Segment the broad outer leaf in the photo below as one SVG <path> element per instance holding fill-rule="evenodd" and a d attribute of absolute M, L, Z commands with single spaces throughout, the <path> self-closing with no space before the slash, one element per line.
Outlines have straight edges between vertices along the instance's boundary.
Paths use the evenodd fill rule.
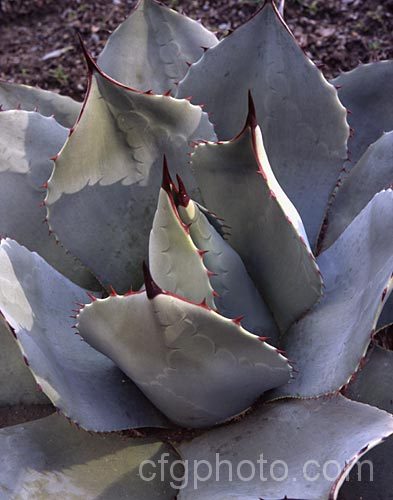
<path fill-rule="evenodd" d="M 250 406 L 256 398 L 270 387 L 276 387 L 288 382 L 291 370 L 287 361 L 277 350 L 243 329 L 239 324 L 221 316 L 209 308 L 195 304 L 161 291 L 149 277 L 146 283 L 147 292 L 139 292 L 126 296 L 116 296 L 94 302 L 83 309 L 78 318 L 78 329 L 83 338 L 92 346 L 109 357 L 132 379 L 155 405 L 175 423 L 190 427 L 210 426 L 223 421 L 241 412 Z"/>
<path fill-rule="evenodd" d="M 240 130 L 247 114 L 247 93 L 250 89 L 255 101 L 258 121 L 261 125 L 269 159 L 278 181 L 298 210 L 302 218 L 312 246 L 316 240 L 330 195 L 334 188 L 346 155 L 346 146 L 349 130 L 344 109 L 340 104 L 334 87 L 326 82 L 321 73 L 300 48 L 271 1 L 266 1 L 255 16 L 216 46 L 208 50 L 200 60 L 190 68 L 189 72 L 179 86 L 178 97 L 193 96 L 192 102 L 205 105 L 205 109 L 211 113 L 219 139 L 229 140 Z"/>
<path fill-rule="evenodd" d="M 378 192 L 393 185 L 393 131 L 385 134 L 369 147 L 356 165 L 350 172 L 338 189 L 327 215 L 327 225 L 322 244 L 322 249 L 328 248 L 338 237 L 374 196 Z"/>
<path fill-rule="evenodd" d="M 296 361 L 299 372 L 293 382 L 275 392 L 281 395 L 312 396 L 334 392 L 346 384 L 356 370 L 369 344 L 383 306 L 389 295 L 392 285 L 391 275 L 393 270 L 393 192 L 389 190 L 378 194 L 356 218 L 336 242 L 318 258 L 318 263 L 325 280 L 326 289 L 322 301 L 303 319 L 293 326 L 284 338 L 284 347 L 290 359 Z"/>
<path fill-rule="evenodd" d="M 224 316 L 231 318 L 241 317 L 244 328 L 253 333 L 266 336 L 273 341 L 278 340 L 278 330 L 270 312 L 249 276 L 240 257 L 210 223 L 197 204 L 190 199 L 186 206 L 179 206 L 178 210 L 183 222 L 189 226 L 189 230 L 192 240 L 202 254 L 203 261 L 211 273 L 210 280 L 216 294 L 215 303 L 219 312 Z"/>
<path fill-rule="evenodd" d="M 199 464 L 189 468 L 188 482 L 178 495 L 178 500 L 220 500 L 224 498 L 247 500 L 275 500 L 285 498 L 308 500 L 321 500 L 336 499 L 339 487 L 350 469 L 364 452 L 366 447 L 373 447 L 386 437 L 393 433 L 393 418 L 385 412 L 359 403 L 352 402 L 341 396 L 331 398 L 311 400 L 289 400 L 261 406 L 238 423 L 211 430 L 189 442 L 180 445 L 179 452 L 187 464 Z M 207 463 L 211 464 L 212 474 L 208 477 Z M 228 479 L 231 468 L 232 480 Z"/>
<path fill-rule="evenodd" d="M 0 249 L 0 309 L 15 332 L 19 346 L 38 384 L 55 406 L 65 415 L 87 430 L 102 431 L 110 431 L 136 427 L 165 426 L 166 420 L 150 403 L 137 388 L 110 360 L 90 347 L 77 336 L 72 329 L 73 320 L 70 316 L 77 303 L 84 303 L 87 293 L 66 279 L 52 268 L 36 254 L 30 252 L 13 241 L 8 239 L 1 242 Z"/>
<path fill-rule="evenodd" d="M 163 153 L 167 155 L 168 161 L 174 170 L 185 176 L 196 196 L 196 186 L 187 163 L 188 142 L 199 139 L 216 137 L 205 113 L 185 100 L 176 100 L 171 97 L 142 94 L 122 86 L 93 69 L 91 83 L 82 114 L 75 128 L 56 161 L 53 175 L 49 181 L 46 201 L 50 226 L 64 245 L 98 276 L 101 282 L 113 285 L 118 291 L 127 291 L 131 284 L 137 289 L 142 281 L 140 269 L 142 260 L 147 257 L 149 232 L 155 212 L 160 185 Z M 89 60 L 90 67 L 95 64 Z"/>
<path fill-rule="evenodd" d="M 0 316 L 0 407 L 23 404 L 25 405 L 34 404 L 43 404 L 48 403 L 48 399 L 44 395 L 38 388 L 30 371 L 25 364 L 21 353 L 12 335 L 11 331 L 3 318 Z"/>
<path fill-rule="evenodd" d="M 365 462 L 362 466 L 360 479 L 358 475 L 360 471 L 355 467 L 350 475 L 350 481 L 344 484 L 339 496 L 340 500 L 351 500 L 355 498 L 362 498 L 366 500 L 385 500 L 393 498 L 393 471 L 392 467 L 393 445 L 393 437 L 391 436 L 382 444 L 364 456 Z M 393 376 L 393 352 L 376 346 L 368 354 L 365 365 L 350 384 L 346 393 L 350 398 L 367 404 L 374 405 L 393 414 L 392 384 Z M 374 475 L 370 476 L 370 467 L 372 467 L 371 471 Z"/>
<path fill-rule="evenodd" d="M 0 105 L 3 110 L 22 109 L 28 111 L 37 111 L 41 114 L 48 117 L 52 116 L 63 126 L 69 128 L 74 125 L 81 109 L 81 104 L 68 97 L 57 94 L 53 92 L 24 85 L 0 81 Z"/>
<path fill-rule="evenodd" d="M 215 308 L 213 291 L 203 259 L 193 241 L 186 226 L 181 220 L 177 211 L 171 192 L 167 192 L 162 187 L 160 191 L 157 210 L 154 219 L 149 242 L 149 264 L 153 278 L 162 288 L 197 303 L 205 300 L 210 307 Z"/>
<path fill-rule="evenodd" d="M 99 66 L 109 75 L 115 79 L 127 85 L 143 91 L 151 90 L 156 93 L 163 93 L 169 90 L 176 90 L 175 86 L 186 74 L 190 65 L 199 59 L 203 53 L 203 48 L 211 47 L 217 44 L 217 38 L 200 24 L 153 0 L 141 0 L 131 14 L 114 32 L 109 38 L 107 44 L 98 59 Z"/>
<path fill-rule="evenodd" d="M 44 419 L 0 430 L 1 463 L 0 480 L 1 498 L 29 498 L 53 500 L 59 499 L 86 500 L 124 500 L 128 499 L 149 500 L 172 500 L 176 492 L 172 485 L 171 469 L 175 477 L 179 474 L 174 463 L 178 457 L 169 445 L 150 439 L 129 439 L 116 435 L 104 435 L 90 434 L 67 423 L 65 417 L 54 415 Z M 163 465 L 161 477 L 159 460 L 161 456 L 167 460 Z M 155 471 L 150 464 L 154 463 L 157 468 L 156 475 L 152 477 Z"/>
<path fill-rule="evenodd" d="M 202 144 L 196 148 L 192 160 L 192 168 L 201 190 L 202 195 L 209 209 L 224 217 L 231 230 L 227 240 L 239 254 L 256 286 L 269 307 L 280 329 L 284 331 L 296 320 L 309 310 L 320 297 L 322 292 L 322 280 L 314 258 L 311 252 L 300 216 L 278 183 L 271 169 L 264 147 L 261 132 L 252 115 L 252 103 L 250 103 L 250 112 L 245 128 L 241 134 L 231 141 L 217 144 L 212 143 Z"/>
<path fill-rule="evenodd" d="M 14 239 L 31 250 L 37 252 L 53 266 L 70 279 L 89 289 L 97 289 L 99 285 L 90 273 L 60 246 L 56 242 L 55 238 L 49 234 L 48 227 L 44 220 L 46 211 L 42 204 L 45 194 L 44 184 L 50 176 L 53 166 L 51 158 L 60 150 L 67 138 L 68 131 L 52 118 L 45 117 L 35 112 L 19 111 L 8 111 L 0 113 L 0 234 Z"/>
<path fill-rule="evenodd" d="M 339 88 L 338 95 L 343 105 L 350 110 L 348 121 L 354 132 L 353 138 L 349 143 L 352 161 L 357 161 L 365 152 L 369 146 L 380 138 L 383 132 L 393 130 L 393 104 L 390 97 L 393 92 L 393 61 L 381 61 L 358 66 L 353 70 L 342 74 L 331 82 Z"/>

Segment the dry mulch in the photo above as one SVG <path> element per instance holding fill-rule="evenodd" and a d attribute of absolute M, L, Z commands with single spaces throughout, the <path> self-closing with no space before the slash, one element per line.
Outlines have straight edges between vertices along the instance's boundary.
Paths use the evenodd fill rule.
<path fill-rule="evenodd" d="M 127 16 L 135 4 L 134 0 L 96 0 L 92 2 L 77 0 L 0 0 L 0 78 L 43 87 L 82 99 L 84 93 L 86 76 L 84 64 L 75 35 L 75 30 L 80 30 L 92 55 L 98 55 L 111 31 Z M 378 1 L 374 0 L 286 0 L 286 20 L 298 41 L 315 62 L 322 64 L 326 77 L 337 75 L 341 70 L 351 69 L 360 63 L 389 58 L 393 58 L 392 34 L 393 28 L 393 0 Z M 221 37 L 247 20 L 261 4 L 257 0 L 164 0 L 164 3 L 197 19 L 201 19 L 204 25 L 218 32 Z M 52 51 L 60 51 L 61 55 L 47 58 Z"/>

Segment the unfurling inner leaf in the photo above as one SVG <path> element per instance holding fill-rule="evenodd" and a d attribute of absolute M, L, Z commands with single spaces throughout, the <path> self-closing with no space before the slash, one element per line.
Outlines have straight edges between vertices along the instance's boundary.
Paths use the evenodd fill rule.
<path fill-rule="evenodd" d="M 197 303 L 204 301 L 211 307 L 215 308 L 213 291 L 209 278 L 208 271 L 205 266 L 202 258 L 190 235 L 190 231 L 180 218 L 176 207 L 170 184 L 169 174 L 166 165 L 164 165 L 164 181 L 159 194 L 158 205 L 150 235 L 149 246 L 149 262 L 152 275 L 155 281 L 164 289 Z"/>

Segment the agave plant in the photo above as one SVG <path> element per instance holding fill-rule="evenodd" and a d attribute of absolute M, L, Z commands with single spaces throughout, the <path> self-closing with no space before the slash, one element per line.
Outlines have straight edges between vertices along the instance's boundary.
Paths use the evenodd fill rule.
<path fill-rule="evenodd" d="M 2 406 L 35 405 L 54 415 L 1 430 L 0 489 L 4 498 L 136 498 L 222 499 L 335 498 L 347 477 L 341 498 L 383 498 L 392 493 L 392 353 L 374 344 L 375 332 L 392 323 L 393 219 L 393 149 L 392 62 L 363 65 L 329 83 L 300 49 L 272 1 L 266 1 L 249 21 L 221 41 L 199 24 L 153 0 L 141 0 L 128 19 L 112 34 L 96 62 L 82 45 L 88 68 L 88 88 L 83 105 L 47 91 L 4 82 L 0 83 L 0 172 L 1 240 L 0 251 L 1 369 L 0 402 Z M 386 440 L 367 456 L 374 461 L 378 481 L 368 482 L 348 473 L 362 455 Z M 256 465 L 267 464 L 264 478 Z M 231 473 L 215 470 L 222 462 Z"/>

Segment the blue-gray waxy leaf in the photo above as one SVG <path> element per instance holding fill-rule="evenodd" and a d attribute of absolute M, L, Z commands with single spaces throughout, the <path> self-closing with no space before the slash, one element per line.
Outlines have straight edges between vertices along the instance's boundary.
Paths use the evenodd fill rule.
<path fill-rule="evenodd" d="M 178 97 L 192 96 L 192 102 L 205 105 L 205 109 L 211 113 L 219 139 L 230 140 L 241 128 L 247 114 L 247 91 L 251 90 L 255 103 L 258 121 L 262 128 L 268 156 L 277 179 L 298 210 L 304 222 L 311 245 L 315 243 L 322 221 L 326 205 L 336 182 L 346 156 L 346 142 L 350 130 L 346 122 L 346 113 L 339 101 L 334 87 L 326 82 L 321 73 L 304 54 L 271 2 L 267 0 L 258 13 L 215 47 L 208 50 L 200 60 L 191 67 L 186 77 L 179 85 Z"/>
<path fill-rule="evenodd" d="M 35 112 L 19 111 L 0 112 L 0 234 L 14 239 L 31 250 L 37 252 L 53 266 L 70 279 L 89 289 L 97 288 L 98 284 L 92 275 L 57 243 L 54 236 L 49 235 L 49 230 L 45 221 L 46 211 L 42 204 L 45 194 L 44 185 L 50 176 L 53 166 L 53 162 L 50 158 L 57 154 L 66 140 L 69 131 L 60 125 L 52 118 L 45 117 Z"/>
<path fill-rule="evenodd" d="M 238 423 L 211 430 L 189 442 L 182 443 L 178 449 L 181 456 L 191 464 L 202 462 L 212 464 L 212 474 L 207 478 L 207 467 L 189 468 L 188 484 L 179 492 L 178 500 L 230 499 L 253 500 L 260 498 L 274 500 L 286 498 L 309 500 L 335 500 L 341 484 L 351 467 L 364 453 L 367 446 L 375 446 L 384 438 L 393 433 L 393 418 L 387 413 L 372 407 L 351 401 L 341 396 L 311 400 L 289 400 L 261 406 Z"/>
<path fill-rule="evenodd" d="M 342 74 L 333 80 L 331 83 L 339 87 L 338 94 L 340 100 L 345 107 L 349 109 L 348 122 L 354 130 L 354 135 L 349 144 L 352 160 L 357 162 L 370 145 L 379 139 L 383 133 L 393 129 L 393 101 L 387 97 L 393 95 L 393 61 L 382 61 L 358 66 L 353 70 Z"/>
<path fill-rule="evenodd" d="M 322 249 L 326 249 L 333 243 L 373 197 L 376 193 L 393 185 L 393 131 L 385 134 L 369 147 L 359 161 L 344 180 L 342 185 L 338 188 L 327 215 L 327 224 L 322 244 Z"/>
<path fill-rule="evenodd" d="M 173 462 L 179 458 L 170 445 L 151 439 L 125 440 L 122 436 L 90 434 L 69 424 L 63 416 L 54 415 L 44 419 L 0 430 L 0 445 L 2 452 L 2 466 L 0 470 L 0 482 L 1 498 L 20 498 L 86 500 L 98 499 L 103 500 L 172 500 L 177 492 L 172 485 L 174 477 L 182 477 Z M 162 470 L 158 461 L 162 456 L 165 460 Z M 153 468 L 151 464 L 157 467 L 157 474 L 152 477 Z"/>
<path fill-rule="evenodd" d="M 193 200 L 189 199 L 186 206 L 179 205 L 178 211 L 183 223 L 187 224 L 192 240 L 202 254 L 203 261 L 210 273 L 210 281 L 215 292 L 214 301 L 219 312 L 224 316 L 231 318 L 242 317 L 241 321 L 244 328 L 258 335 L 267 336 L 273 342 L 278 340 L 278 330 L 270 312 L 249 276 L 240 257 L 215 229 L 204 214 Z"/>
<path fill-rule="evenodd" d="M 25 405 L 34 404 L 44 404 L 49 402 L 45 395 L 40 391 L 30 371 L 27 367 L 20 351 L 8 325 L 2 317 L 0 317 L 0 407 L 23 404 Z"/>
<path fill-rule="evenodd" d="M 292 327 L 284 338 L 284 346 L 290 358 L 296 361 L 299 372 L 292 383 L 274 392 L 279 395 L 312 396 L 334 392 L 346 384 L 356 370 L 369 344 L 383 306 L 389 295 L 392 286 L 393 252 L 393 192 L 389 190 L 378 194 L 356 218 L 335 243 L 319 257 L 318 262 L 325 280 L 326 289 L 322 301 L 307 316 Z"/>
<path fill-rule="evenodd" d="M 78 303 L 83 304 L 87 298 L 86 292 L 66 279 L 52 268 L 36 254 L 29 251 L 12 240 L 6 239 L 0 243 L 0 310 L 14 330 L 21 350 L 25 357 L 37 383 L 52 402 L 61 412 L 87 430 L 102 431 L 112 431 L 136 427 L 165 426 L 166 420 L 143 395 L 139 390 L 110 360 L 81 340 L 71 328 L 76 319 L 70 318 Z"/>
<path fill-rule="evenodd" d="M 280 329 L 284 331 L 295 321 L 311 308 L 320 297 L 322 292 L 322 280 L 314 258 L 310 249 L 302 221 L 297 211 L 278 183 L 272 171 L 265 151 L 260 129 L 256 124 L 250 100 L 250 111 L 245 128 L 239 135 L 229 142 L 210 143 L 198 145 L 192 157 L 192 168 L 201 190 L 202 196 L 209 209 L 224 217 L 231 229 L 227 240 L 240 256 L 248 272 L 271 311 Z"/>
<path fill-rule="evenodd" d="M 172 97 L 143 94 L 124 87 L 98 72 L 93 61 L 89 60 L 92 71 L 90 87 L 82 113 L 73 133 L 69 138 L 56 161 L 53 174 L 48 183 L 47 203 L 49 224 L 65 247 L 82 261 L 103 283 L 112 285 L 119 291 L 127 291 L 131 284 L 137 289 L 142 282 L 140 262 L 147 257 L 149 232 L 157 204 L 157 199 L 161 183 L 162 155 L 166 154 L 170 165 L 190 182 L 193 194 L 197 197 L 197 189 L 187 162 L 188 143 L 193 140 L 214 138 L 215 134 L 206 114 L 199 107 L 191 105 L 187 100 L 176 100 Z"/>
<path fill-rule="evenodd" d="M 146 292 L 137 292 L 127 296 L 114 296 L 94 302 L 83 309 L 78 318 L 78 329 L 83 338 L 92 346 L 112 359 L 139 387 L 154 404 L 176 424 L 191 427 L 201 427 L 214 425 L 244 411 L 264 392 L 270 388 L 280 386 L 288 381 L 291 370 L 287 361 L 276 349 L 245 330 L 237 323 L 220 315 L 206 306 L 197 305 L 168 293 L 162 292 L 147 273 Z"/>
<path fill-rule="evenodd" d="M 48 117 L 53 115 L 57 122 L 68 128 L 72 127 L 76 121 L 81 108 L 81 104 L 68 97 L 64 96 L 42 89 L 19 84 L 0 81 L 0 106 L 2 110 L 22 109 L 28 111 L 37 111 L 41 114 Z"/>
<path fill-rule="evenodd" d="M 190 65 L 199 59 L 203 53 L 203 48 L 211 47 L 217 44 L 217 38 L 199 23 L 178 13 L 155 0 L 141 0 L 131 14 L 112 34 L 97 61 L 100 67 L 109 75 L 115 79 L 127 85 L 143 91 L 151 90 L 155 93 L 163 93 L 167 91 L 176 89 L 175 85 L 186 75 Z"/>
<path fill-rule="evenodd" d="M 364 456 L 365 462 L 362 466 L 362 472 L 360 479 L 356 467 L 350 475 L 350 480 L 344 484 L 340 493 L 339 500 L 351 500 L 355 498 L 360 498 L 376 500 L 384 500 L 392 497 L 393 469 L 391 465 L 391 458 L 393 454 L 393 437 L 391 436 L 384 443 L 373 449 Z M 393 353 L 376 345 L 368 354 L 365 365 L 350 384 L 345 394 L 352 399 L 374 406 L 393 414 L 392 384 L 393 376 Z"/>

